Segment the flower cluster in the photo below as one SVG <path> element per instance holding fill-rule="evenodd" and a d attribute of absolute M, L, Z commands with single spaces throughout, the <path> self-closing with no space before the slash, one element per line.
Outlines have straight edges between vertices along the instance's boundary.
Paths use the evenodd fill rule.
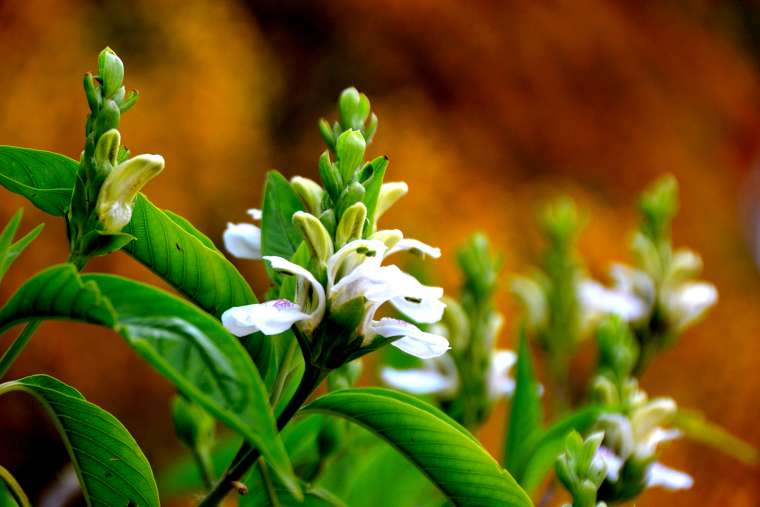
<path fill-rule="evenodd" d="M 228 309 L 222 316 L 223 324 L 235 335 L 244 336 L 257 332 L 273 336 L 293 329 L 312 364 L 334 368 L 388 342 L 408 353 L 421 358 L 441 356 L 450 347 L 446 338 L 422 330 L 410 322 L 387 316 L 380 316 L 381 309 L 389 305 L 413 321 L 428 324 L 440 321 L 445 307 L 442 288 L 425 285 L 393 264 L 383 264 L 387 257 L 405 251 L 435 258 L 440 256 L 440 250 L 413 239 L 405 238 L 401 230 L 377 230 L 377 221 L 388 208 L 407 192 L 406 184 L 399 182 L 386 183 L 382 181 L 387 162 L 384 156 L 367 163 L 363 160 L 366 146 L 378 123 L 374 114 L 369 120 L 369 103 L 366 96 L 351 88 L 343 92 L 339 101 L 341 120 L 326 139 L 329 148 L 319 160 L 322 185 L 308 178 L 296 177 L 290 181 L 290 191 L 300 200 L 300 208 L 287 217 L 304 241 L 292 258 L 267 254 L 264 240 L 271 214 L 276 212 L 265 205 L 263 210 L 249 210 L 251 218 L 262 221 L 262 227 L 249 223 L 229 224 L 224 234 L 225 247 L 232 255 L 247 259 L 262 259 L 267 262 L 275 281 L 291 276 L 295 283 L 290 297 L 275 297 L 266 302 Z"/>

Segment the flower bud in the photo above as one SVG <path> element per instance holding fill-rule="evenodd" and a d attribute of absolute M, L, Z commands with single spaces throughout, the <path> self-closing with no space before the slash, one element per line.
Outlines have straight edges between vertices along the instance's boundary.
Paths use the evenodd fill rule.
<path fill-rule="evenodd" d="M 104 102 L 96 117 L 94 126 L 95 138 L 97 141 L 106 131 L 113 129 L 118 129 L 120 118 L 120 110 L 115 101 L 109 99 Z"/>
<path fill-rule="evenodd" d="M 392 249 L 403 237 L 403 233 L 397 229 L 390 229 L 386 230 L 380 230 L 374 233 L 370 238 L 376 240 L 383 242 L 388 250 Z"/>
<path fill-rule="evenodd" d="M 102 83 L 103 89 L 103 97 L 106 98 L 113 96 L 122 85 L 124 74 L 124 68 L 122 60 L 111 49 L 107 47 L 100 53 L 98 62 L 99 72 L 99 77 Z"/>
<path fill-rule="evenodd" d="M 332 240 L 327 230 L 317 217 L 309 213 L 299 211 L 294 214 L 292 219 L 294 224 L 300 231 L 306 241 L 313 256 L 321 263 L 326 263 L 327 260 L 334 252 Z"/>
<path fill-rule="evenodd" d="M 548 305 L 544 291 L 540 284 L 531 278 L 524 276 L 514 276 L 511 281 L 510 286 L 510 291 L 521 303 L 525 311 L 525 319 L 528 329 L 532 332 L 536 332 L 542 330 L 546 327 L 548 320 Z"/>
<path fill-rule="evenodd" d="M 89 108 L 93 112 L 98 110 L 101 102 L 101 97 L 98 92 L 95 86 L 94 81 L 92 74 L 88 73 L 84 77 L 84 88 Z"/>
<path fill-rule="evenodd" d="M 319 168 L 320 176 L 327 192 L 336 203 L 343 189 L 343 180 L 337 168 L 330 160 L 329 152 L 325 150 L 320 157 L 319 162 Z"/>
<path fill-rule="evenodd" d="M 675 414 L 677 409 L 676 403 L 671 398 L 658 398 L 650 401 L 643 406 L 634 411 L 631 417 L 631 424 L 635 433 L 634 437 L 636 441 L 643 440 L 644 436 L 650 433 L 656 428 L 660 426 L 666 425 Z"/>
<path fill-rule="evenodd" d="M 118 232 L 129 223 L 132 215 L 134 201 L 139 191 L 154 177 L 163 170 L 165 162 L 161 155 L 150 155 L 146 154 L 137 156 L 123 162 L 113 169 L 107 177 L 99 192 L 96 206 L 99 219 L 106 232 Z"/>
<path fill-rule="evenodd" d="M 373 112 L 370 117 L 369 121 L 366 126 L 362 131 L 364 137 L 367 144 L 371 143 L 377 130 L 378 124 L 378 118 Z"/>
<path fill-rule="evenodd" d="M 95 159 L 98 164 L 103 164 L 107 163 L 114 167 L 117 163 L 117 158 L 120 146 L 120 132 L 115 129 L 111 129 L 103 134 L 98 141 L 95 151 Z"/>
<path fill-rule="evenodd" d="M 354 182 L 345 188 L 337 202 L 337 216 L 341 217 L 349 207 L 363 199 L 365 192 L 365 188 L 359 182 Z"/>
<path fill-rule="evenodd" d="M 335 213 L 333 209 L 327 209 L 321 214 L 319 218 L 322 223 L 325 227 L 330 235 L 334 236 L 337 226 L 336 220 Z"/>
<path fill-rule="evenodd" d="M 314 181 L 308 178 L 298 176 L 294 176 L 290 181 L 291 186 L 304 204 L 308 211 L 315 215 L 319 215 L 321 212 L 321 206 L 323 194 L 323 189 Z"/>
<path fill-rule="evenodd" d="M 367 214 L 367 207 L 361 202 L 357 202 L 346 209 L 342 216 L 336 232 L 336 239 L 337 247 L 339 248 L 351 241 L 361 238 Z"/>
<path fill-rule="evenodd" d="M 675 252 L 672 257 L 667 275 L 667 281 L 670 283 L 676 283 L 694 277 L 699 274 L 702 268 L 702 261 L 700 256 L 694 251 L 687 249 L 682 249 Z"/>
<path fill-rule="evenodd" d="M 339 97 L 339 109 L 340 123 L 344 130 L 352 129 L 359 130 L 362 128 L 370 112 L 370 102 L 366 95 L 358 92 L 357 88 L 351 87 L 344 90 Z"/>
<path fill-rule="evenodd" d="M 336 137 L 329 123 L 325 119 L 320 119 L 318 123 L 318 127 L 323 140 L 330 150 L 335 150 Z"/>
<path fill-rule="evenodd" d="M 361 133 L 356 130 L 347 130 L 338 137 L 336 144 L 336 152 L 338 169 L 344 182 L 351 181 L 355 171 L 359 165 L 363 162 L 366 148 L 366 143 Z"/>
<path fill-rule="evenodd" d="M 388 182 L 381 185 L 375 213 L 375 220 L 377 220 L 394 204 L 402 197 L 408 193 L 408 185 L 404 182 Z"/>

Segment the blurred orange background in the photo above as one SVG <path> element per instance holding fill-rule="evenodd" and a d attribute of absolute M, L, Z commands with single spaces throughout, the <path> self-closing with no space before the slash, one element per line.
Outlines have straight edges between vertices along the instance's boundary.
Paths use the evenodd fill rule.
<path fill-rule="evenodd" d="M 760 208 L 760 178 L 754 176 L 760 139 L 760 6 L 751 1 L 614 2 L 601 0 L 480 2 L 391 0 L 354 2 L 118 1 L 0 1 L 0 143 L 53 150 L 77 158 L 82 145 L 86 102 L 80 85 L 83 72 L 96 70 L 97 53 L 108 44 L 126 61 L 126 86 L 142 92 L 137 106 L 122 118 L 123 139 L 134 153 L 161 153 L 168 160 L 165 172 L 146 189 L 154 203 L 182 214 L 217 240 L 227 221 L 245 221 L 245 209 L 260 204 L 263 175 L 268 168 L 315 177 L 317 158 L 323 148 L 315 123 L 319 116 L 336 117 L 335 101 L 341 89 L 352 84 L 368 94 L 381 122 L 371 153 L 390 156 L 390 180 L 406 179 L 412 191 L 382 220 L 444 250 L 433 271 L 448 290 L 457 289 L 454 249 L 475 229 L 487 232 L 506 258 L 505 273 L 527 270 L 540 247 L 534 224 L 536 206 L 559 193 L 572 195 L 589 217 L 580 247 L 590 272 L 602 278 L 612 260 L 628 260 L 628 236 L 636 222 L 635 195 L 660 173 L 673 173 L 681 183 L 682 210 L 674 225 L 675 244 L 694 248 L 704 256 L 705 278 L 718 286 L 721 301 L 705 322 L 689 330 L 675 347 L 658 358 L 642 381 L 650 394 L 672 396 L 760 448 L 760 310 L 760 283 L 753 245 L 760 241 L 754 216 Z M 45 324 L 10 373 L 12 377 L 45 371 L 80 389 L 89 399 L 114 413 L 131 431 L 157 469 L 183 451 L 173 439 L 167 406 L 173 389 L 111 333 L 79 324 Z M 695 476 L 695 487 L 687 492 L 648 491 L 638 505 L 760 505 L 760 471 L 684 439 L 666 450 L 664 461 Z M 68 459 L 56 433 L 34 401 L 13 394 L 0 401 L 0 463 L 12 470 L 33 496 L 50 484 Z M 22 227 L 48 222 L 42 237 L 10 271 L 0 292 L 2 302 L 35 271 L 66 259 L 64 224 L 33 208 L 22 199 L 3 190 L 0 211 L 3 224 L 19 206 L 27 208 Z M 89 269 L 117 273 L 160 284 L 155 277 L 124 254 L 93 261 Z M 481 435 L 493 453 L 499 454 L 504 408 L 497 408 Z M 514 344 L 518 308 L 502 290 L 498 302 L 508 318 L 502 344 Z M 260 294 L 267 286 L 260 265 L 241 261 L 239 266 Z M 0 338 L 0 351 L 6 347 L 15 331 Z"/>

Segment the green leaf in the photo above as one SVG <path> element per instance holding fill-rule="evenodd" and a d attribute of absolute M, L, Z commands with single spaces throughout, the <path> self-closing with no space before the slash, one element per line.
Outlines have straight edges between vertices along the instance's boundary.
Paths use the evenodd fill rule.
<path fill-rule="evenodd" d="M 223 312 L 232 307 L 256 303 L 256 299 L 249 285 L 233 265 L 215 248 L 208 245 L 209 240 L 191 226 L 189 222 L 173 214 L 169 215 L 156 207 L 142 193 L 136 200 L 131 222 L 123 231 L 137 238 L 124 249 L 132 256 L 212 315 L 219 317 Z"/>
<path fill-rule="evenodd" d="M 303 203 L 283 175 L 276 171 L 270 171 L 267 175 L 264 191 L 262 218 L 262 255 L 267 256 L 278 256 L 289 260 L 297 250 L 303 239 L 298 229 L 293 225 L 292 218 L 293 214 L 298 211 L 304 211 Z"/>
<path fill-rule="evenodd" d="M 21 287 L 0 312 L 0 331 L 20 322 L 37 319 L 68 319 L 102 325 L 117 331 L 132 348 L 174 384 L 180 392 L 200 405 L 222 422 L 242 435 L 265 456 L 289 487 L 296 488 L 291 466 L 276 427 L 266 390 L 256 369 L 239 342 L 226 331 L 218 321 L 191 304 L 156 288 L 116 276 L 97 274 L 79 275 L 72 265 L 66 264 L 50 268 L 34 276 Z"/>
<path fill-rule="evenodd" d="M 0 146 L 0 184 L 12 192 L 19 194 L 27 198 L 38 208 L 52 215 L 63 216 L 68 210 L 74 186 L 77 171 L 79 166 L 78 162 L 63 155 L 46 151 L 8 146 Z"/>
<path fill-rule="evenodd" d="M 23 214 L 23 209 L 19 209 L 0 234 L 0 282 L 2 280 L 7 271 L 15 260 L 23 251 L 39 234 L 44 226 L 44 224 L 40 224 L 13 244 L 12 242 Z"/>
<path fill-rule="evenodd" d="M 158 492 L 149 463 L 135 441 L 123 425 L 109 413 L 89 402 L 75 389 L 47 375 L 35 375 L 0 385 L 0 394 L 15 391 L 20 391 L 30 394 L 43 404 L 55 422 L 71 458 L 88 505 L 94 507 L 109 507 L 119 505 L 136 505 L 147 507 L 159 505 Z"/>
<path fill-rule="evenodd" d="M 705 419 L 703 415 L 696 411 L 679 409 L 672 422 L 675 428 L 679 429 L 688 437 L 709 446 L 735 458 L 749 465 L 756 465 L 760 459 L 760 455 L 757 449 L 750 444 L 733 435 L 725 429 L 720 426 Z"/>
<path fill-rule="evenodd" d="M 382 389 L 365 389 L 357 388 L 337 391 L 317 399 L 301 409 L 304 413 L 315 412 L 329 413 L 352 421 L 365 427 L 387 441 L 425 473 L 453 504 L 461 506 L 532 506 L 529 498 L 510 475 L 475 441 L 442 419 L 434 415 L 433 411 L 420 408 L 419 403 L 413 404 L 401 400 L 397 393 Z"/>
<path fill-rule="evenodd" d="M 527 461 L 519 479 L 520 484 L 530 495 L 539 486 L 549 471 L 553 469 L 554 464 L 560 454 L 564 451 L 565 441 L 568 434 L 574 430 L 582 434 L 588 431 L 602 412 L 602 408 L 595 406 L 591 406 L 580 409 L 556 422 L 545 431 L 535 433 L 525 445 L 528 454 Z"/>
<path fill-rule="evenodd" d="M 515 377 L 516 383 L 515 390 L 511 404 L 508 430 L 505 441 L 504 462 L 507 469 L 519 480 L 522 476 L 529 450 L 528 443 L 541 429 L 542 415 L 540 397 L 540 388 L 535 376 L 529 347 L 525 333 L 522 328 L 519 343 Z"/>

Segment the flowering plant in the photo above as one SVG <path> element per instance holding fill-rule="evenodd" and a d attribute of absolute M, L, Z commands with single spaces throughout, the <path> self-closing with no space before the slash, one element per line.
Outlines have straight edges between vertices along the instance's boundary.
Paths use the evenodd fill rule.
<path fill-rule="evenodd" d="M 124 88 L 124 64 L 108 47 L 99 55 L 97 75 L 85 74 L 84 89 L 88 106 L 84 145 L 78 160 L 46 151 L 0 145 L 0 184 L 66 224 L 66 261 L 43 270 L 25 281 L 0 309 L 0 333 L 25 325 L 0 358 L 0 378 L 4 378 L 42 322 L 55 319 L 89 323 L 118 336 L 177 390 L 170 408 L 177 438 L 187 447 L 190 460 L 162 472 L 158 485 L 149 461 L 123 424 L 72 387 L 43 373 L 0 383 L 0 392 L 25 391 L 45 405 L 69 453 L 83 499 L 89 506 L 159 506 L 159 488 L 163 497 L 190 493 L 199 506 L 219 505 L 234 491 L 243 505 L 395 505 L 528 506 L 556 462 L 556 476 L 579 506 L 633 499 L 647 486 L 688 487 L 692 479 L 657 462 L 657 445 L 687 431 L 743 458 L 754 459 L 755 451 L 721 431 L 680 411 L 669 397 L 648 398 L 636 381 L 654 356 L 706 312 L 718 297 L 714 286 L 693 280 L 702 266 L 696 253 L 670 248 L 669 224 L 676 210 L 675 181 L 666 179 L 642 198 L 642 224 L 633 241 L 638 267 L 615 267 L 613 289 L 586 277 L 573 245 L 579 231 L 578 212 L 569 200 L 550 207 L 541 220 L 549 244 L 539 272 L 513 280 L 512 288 L 527 309 L 516 353 L 497 346 L 504 320 L 495 303 L 502 262 L 483 235 L 475 235 L 458 253 L 464 282 L 457 300 L 391 263 L 403 254 L 438 259 L 441 251 L 396 229 L 379 228 L 380 217 L 409 190 L 404 182 L 385 182 L 388 157 L 364 159 L 379 125 L 368 98 L 352 87 L 341 92 L 337 122 L 318 122 L 326 149 L 318 159 L 319 181 L 272 171 L 266 177 L 262 206 L 247 211 L 254 223 L 229 223 L 222 239 L 226 251 L 237 259 L 262 262 L 271 284 L 261 301 L 216 243 L 175 212 L 158 208 L 141 191 L 166 165 L 161 155 L 131 155 L 122 142 L 119 122 L 139 97 Z M 120 276 L 86 271 L 92 257 L 125 251 L 176 290 L 177 294 Z M 569 390 L 570 361 L 579 342 L 590 333 L 597 336 L 599 362 L 583 396 Z M 493 458 L 473 435 L 502 399 L 511 398 L 502 463 Z M 20 210 L 0 234 L 0 279 L 41 232 L 39 225 L 14 242 L 22 217 Z M 364 356 L 384 347 L 380 378 L 389 388 L 356 387 Z M 10 471 L 0 466 L 0 505 L 28 506 L 28 496 Z M 533 370 L 530 343 L 546 356 L 551 374 L 545 390 Z M 414 366 L 391 364 L 389 349 L 404 352 Z M 542 398 L 556 402 L 552 421 L 543 421 Z M 315 395 L 325 379 L 326 393 Z"/>

